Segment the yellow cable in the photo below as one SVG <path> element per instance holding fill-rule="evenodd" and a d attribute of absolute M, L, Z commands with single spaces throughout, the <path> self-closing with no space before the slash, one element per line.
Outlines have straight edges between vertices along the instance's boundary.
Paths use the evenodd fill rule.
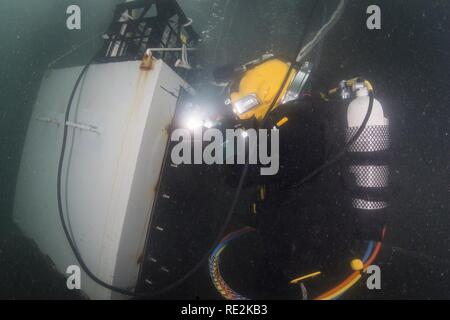
<path fill-rule="evenodd" d="M 276 125 L 277 127 L 281 127 L 289 121 L 290 120 L 286 117 L 283 117 L 282 119 L 278 121 Z"/>
<path fill-rule="evenodd" d="M 264 201 L 265 199 L 265 186 L 263 185 L 262 184 L 259 188 L 260 194 L 260 200 Z"/>
<path fill-rule="evenodd" d="M 334 88 L 330 90 L 329 91 L 328 95 L 332 95 L 336 93 L 338 93 L 336 92 L 340 89 L 338 88 Z"/>
<path fill-rule="evenodd" d="M 374 91 L 374 87 L 373 86 L 368 80 L 364 80 L 364 84 L 368 90 L 372 92 Z M 347 86 L 352 87 L 356 82 L 359 78 L 352 78 L 354 79 L 346 80 L 346 82 Z M 330 90 L 329 91 L 328 95 L 332 95 L 337 93 L 339 89 L 339 87 L 335 88 L 334 88 Z"/>
<path fill-rule="evenodd" d="M 365 79 L 364 84 L 371 93 L 372 91 L 373 93 L 374 89 L 371 83 L 367 80 L 366 81 Z"/>
<path fill-rule="evenodd" d="M 357 82 L 359 78 L 358 77 L 354 77 L 356 78 L 353 78 L 349 80 L 346 81 L 348 86 L 352 86 Z"/>
<path fill-rule="evenodd" d="M 315 277 L 321 274 L 321 272 L 319 271 L 317 272 L 316 272 L 306 275 L 299 277 L 291 281 L 290 280 L 290 284 L 295 284 L 303 280 L 304 280 Z"/>
<path fill-rule="evenodd" d="M 220 256 L 222 252 L 223 252 L 226 247 L 227 246 L 224 246 L 220 249 L 219 250 L 216 255 L 216 257 Z"/>
<path fill-rule="evenodd" d="M 320 95 L 321 99 L 327 102 L 330 100 L 328 98 L 327 95 L 322 92 L 320 92 Z"/>
<path fill-rule="evenodd" d="M 358 274 L 354 279 L 345 286 L 339 290 L 332 294 L 328 296 L 322 298 L 321 300 L 331 300 L 342 295 L 343 294 L 356 284 L 361 278 L 362 277 L 361 274 Z"/>

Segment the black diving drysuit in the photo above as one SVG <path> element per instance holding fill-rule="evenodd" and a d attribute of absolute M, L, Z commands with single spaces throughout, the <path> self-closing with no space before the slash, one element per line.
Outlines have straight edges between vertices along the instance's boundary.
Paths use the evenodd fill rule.
<path fill-rule="evenodd" d="M 345 116 L 344 106 L 332 106 L 308 96 L 277 108 L 269 114 L 264 127 L 271 129 L 283 118 L 288 118 L 287 122 L 279 127 L 280 165 L 278 174 L 271 176 L 260 176 L 259 166 L 251 166 L 246 180 L 246 187 L 255 188 L 255 202 L 252 222 L 263 244 L 263 262 L 259 267 L 256 284 L 252 298 L 259 299 L 299 299 L 301 295 L 300 287 L 288 283 L 296 277 L 313 272 L 339 268 L 339 263 L 348 262 L 343 256 L 348 255 L 356 232 L 346 189 L 345 162 L 341 161 L 302 185 L 296 185 L 307 175 L 326 161 L 333 152 L 345 144 L 343 135 Z M 242 171 L 242 165 L 231 168 L 229 179 L 235 186 Z M 260 189 L 264 185 L 265 194 L 262 201 Z"/>

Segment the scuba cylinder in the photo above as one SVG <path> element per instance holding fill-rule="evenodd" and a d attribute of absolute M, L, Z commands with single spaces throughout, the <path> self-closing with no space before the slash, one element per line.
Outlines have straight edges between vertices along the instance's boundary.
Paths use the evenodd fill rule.
<path fill-rule="evenodd" d="M 389 205 L 388 193 L 390 169 L 388 165 L 390 144 L 389 121 L 385 116 L 383 108 L 380 102 L 372 97 L 373 103 L 371 114 L 366 126 L 357 140 L 348 147 L 349 158 L 348 172 L 351 178 L 351 206 L 355 212 L 360 235 L 365 240 L 379 240 L 381 236 L 387 209 Z M 347 109 L 347 123 L 346 136 L 348 142 L 360 127 L 367 112 L 372 93 L 372 86 L 367 82 L 357 82 L 353 84 L 353 90 L 356 91 L 356 96 Z"/>

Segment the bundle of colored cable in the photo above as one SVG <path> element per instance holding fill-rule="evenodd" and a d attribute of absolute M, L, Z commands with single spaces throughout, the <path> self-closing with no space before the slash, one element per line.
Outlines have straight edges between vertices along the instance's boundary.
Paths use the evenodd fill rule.
<path fill-rule="evenodd" d="M 209 266 L 210 276 L 214 285 L 223 298 L 227 300 L 249 300 L 249 299 L 238 293 L 233 290 L 225 281 L 221 275 L 220 270 L 219 264 L 220 260 L 220 256 L 229 243 L 245 234 L 249 233 L 254 231 L 254 228 L 247 227 L 232 233 L 226 236 L 219 244 L 216 248 L 211 255 L 209 259 Z"/>

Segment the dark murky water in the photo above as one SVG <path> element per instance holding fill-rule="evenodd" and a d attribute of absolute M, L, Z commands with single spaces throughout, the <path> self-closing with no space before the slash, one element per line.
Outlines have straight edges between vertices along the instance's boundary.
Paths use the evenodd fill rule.
<path fill-rule="evenodd" d="M 450 221 L 449 217 L 450 181 L 450 84 L 450 2 L 443 0 L 380 0 L 376 2 L 382 9 L 382 31 L 368 31 L 365 27 L 366 9 L 372 2 L 364 0 L 352 0 L 342 19 L 324 43 L 321 63 L 316 71 L 317 82 L 327 86 L 351 75 L 364 75 L 376 84 L 378 99 L 388 107 L 393 126 L 394 146 L 394 174 L 395 190 L 392 202 L 393 207 L 386 243 L 379 260 L 383 268 L 383 290 L 369 293 L 361 288 L 352 291 L 348 298 L 394 299 L 399 298 L 450 299 Z M 65 65 L 85 62 L 101 43 L 99 37 L 110 21 L 114 6 L 121 1 L 103 0 L 87 1 L 44 0 L 34 3 L 24 0 L 9 1 L 0 0 L 0 17 L 3 26 L 0 32 L 0 179 L 0 298 L 78 298 L 65 290 L 62 278 L 52 270 L 50 262 L 39 254 L 32 242 L 22 238 L 20 233 L 10 221 L 17 173 L 30 114 L 43 75 L 48 65 L 79 44 L 86 44 L 58 63 Z M 292 55 L 304 33 L 313 1 L 278 0 L 179 0 L 181 5 L 194 20 L 194 26 L 203 39 L 204 59 L 203 63 L 206 71 L 218 65 L 233 62 L 243 63 L 268 51 L 288 56 Z M 168 296 L 178 298 L 216 298 L 206 268 L 197 273 L 189 282 Z M 82 31 L 70 32 L 65 29 L 65 8 L 71 4 L 79 4 L 85 13 Z"/>

